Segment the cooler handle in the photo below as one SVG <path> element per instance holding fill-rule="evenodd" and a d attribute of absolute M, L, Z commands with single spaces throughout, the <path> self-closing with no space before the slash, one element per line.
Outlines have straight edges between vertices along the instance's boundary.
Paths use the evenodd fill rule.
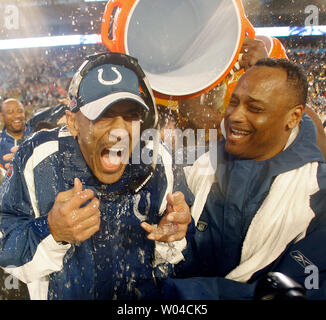
<path fill-rule="evenodd" d="M 124 42 L 125 29 L 130 10 L 135 2 L 135 0 L 109 0 L 106 5 L 103 16 L 102 20 L 101 31 L 101 36 L 103 44 L 112 52 L 118 52 L 125 53 Z M 110 23 L 112 30 L 112 39 L 109 38 L 109 33 Z M 113 12 L 116 7 L 118 11 L 116 11 L 114 16 L 112 16 Z"/>
<path fill-rule="evenodd" d="M 245 37 L 249 37 L 250 38 L 255 39 L 255 30 L 253 26 L 250 21 L 249 21 L 247 17 L 243 16 L 242 18 L 242 22 L 244 27 Z"/>

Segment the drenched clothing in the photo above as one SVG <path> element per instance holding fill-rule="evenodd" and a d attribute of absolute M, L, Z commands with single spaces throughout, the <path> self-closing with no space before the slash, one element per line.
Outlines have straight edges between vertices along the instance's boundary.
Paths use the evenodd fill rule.
<path fill-rule="evenodd" d="M 182 180 L 174 181 L 170 171 L 162 165 L 158 164 L 151 179 L 140 192 L 133 194 L 127 189 L 131 179 L 144 176 L 148 169 L 149 165 L 127 165 L 125 172 L 119 181 L 110 185 L 103 185 L 92 173 L 85 162 L 76 139 L 65 129 L 57 129 L 49 131 L 41 131 L 25 142 L 17 152 L 12 164 L 12 175 L 4 181 L 1 191 L 1 221 L 0 264 L 22 281 L 27 283 L 32 299 L 155 299 L 157 294 L 155 280 L 152 273 L 155 242 L 146 239 L 146 233 L 139 225 L 143 221 L 153 224 L 158 223 L 165 209 L 167 192 L 174 192 L 174 186 L 185 193 L 186 199 L 190 199 L 191 195 Z M 80 179 L 84 188 L 92 189 L 100 201 L 101 222 L 99 231 L 86 241 L 75 245 L 56 242 L 49 231 L 47 215 L 53 205 L 58 193 L 73 188 L 75 176 Z"/>

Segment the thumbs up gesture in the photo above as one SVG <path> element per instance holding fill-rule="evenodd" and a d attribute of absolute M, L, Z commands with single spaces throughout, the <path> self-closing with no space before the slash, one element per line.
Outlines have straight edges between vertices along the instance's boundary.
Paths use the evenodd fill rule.
<path fill-rule="evenodd" d="M 94 192 L 89 189 L 82 190 L 82 182 L 76 177 L 74 181 L 74 186 L 72 189 L 59 193 L 56 198 L 53 206 L 48 214 L 48 223 L 50 231 L 54 239 L 59 242 L 79 243 L 89 238 L 99 230 L 100 222 L 99 200 L 94 196 Z M 87 201 L 91 201 L 87 205 L 81 208 Z"/>

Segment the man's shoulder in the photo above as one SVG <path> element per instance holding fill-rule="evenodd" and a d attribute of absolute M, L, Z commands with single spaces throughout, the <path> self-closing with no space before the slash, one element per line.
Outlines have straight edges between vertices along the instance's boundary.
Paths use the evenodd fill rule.
<path fill-rule="evenodd" d="M 14 143 L 14 139 L 7 131 L 5 126 L 4 126 L 1 131 L 0 134 L 0 142 L 3 143 Z"/>
<path fill-rule="evenodd" d="M 319 163 L 318 166 L 318 171 L 317 176 L 319 183 L 320 187 L 326 189 L 326 163 Z"/>
<path fill-rule="evenodd" d="M 58 140 L 58 136 L 59 130 L 57 127 L 56 129 L 48 130 L 41 130 L 37 132 L 32 134 L 29 138 L 26 139 L 22 145 L 22 148 L 27 148 L 25 147 L 31 146 L 34 148 L 40 145 L 49 141 L 53 141 Z"/>
<path fill-rule="evenodd" d="M 23 142 L 23 143 L 18 150 L 15 157 L 17 160 L 21 162 L 21 165 L 25 165 L 29 159 L 33 158 L 33 163 L 39 163 L 51 154 L 56 153 L 59 149 L 60 129 L 56 128 L 51 130 L 42 130 L 35 133 Z"/>

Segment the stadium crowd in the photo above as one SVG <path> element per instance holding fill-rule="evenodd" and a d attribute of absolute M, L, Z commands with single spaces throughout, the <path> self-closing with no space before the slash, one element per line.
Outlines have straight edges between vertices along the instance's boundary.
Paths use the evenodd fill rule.
<path fill-rule="evenodd" d="M 71 79 L 77 61 L 82 61 L 87 54 L 106 50 L 102 44 L 96 45 L 31 49 L 8 51 L 2 52 L 0 58 L 0 97 L 4 99 L 11 97 L 19 99 L 26 107 L 28 117 L 41 108 L 57 105 L 67 94 L 67 88 Z M 325 88 L 326 80 L 326 59 L 326 53 L 323 40 L 315 41 L 313 45 L 307 44 L 298 45 L 296 41 L 285 40 L 281 39 L 287 49 L 288 57 L 293 61 L 302 64 L 308 75 L 310 98 L 310 104 L 323 120 L 326 118 L 326 92 Z"/>
<path fill-rule="evenodd" d="M 70 82 L 77 61 L 82 61 L 86 55 L 95 51 L 104 50 L 98 46 L 87 46 L 67 47 L 40 49 L 34 49 L 10 51 L 5 51 L 1 54 L 0 61 L 0 67 L 1 71 L 0 78 L 0 97 L 4 100 L 9 97 L 19 99 L 24 105 L 26 109 L 28 118 L 36 111 L 42 108 L 55 106 L 63 99 L 67 96 L 67 88 Z"/>
<path fill-rule="evenodd" d="M 288 57 L 293 61 L 303 66 L 307 74 L 309 82 L 309 104 L 319 115 L 323 121 L 326 119 L 326 113 L 325 109 L 326 103 L 326 92 L 325 88 L 326 80 L 326 72 L 325 63 L 326 55 L 324 39 L 317 39 L 311 42 L 302 38 L 292 37 L 294 38 L 286 38 L 282 39 L 282 42 L 287 49 Z"/>

